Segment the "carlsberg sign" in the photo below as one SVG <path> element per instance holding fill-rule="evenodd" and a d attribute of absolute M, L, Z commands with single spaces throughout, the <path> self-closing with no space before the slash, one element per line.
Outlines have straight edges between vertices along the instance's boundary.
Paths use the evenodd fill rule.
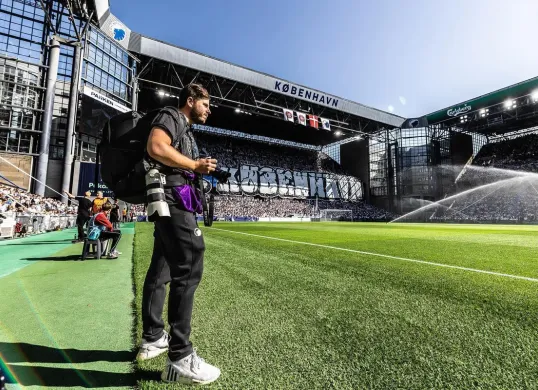
<path fill-rule="evenodd" d="M 470 105 L 464 104 L 466 105 L 455 108 L 452 108 L 448 110 L 447 111 L 447 115 L 451 117 L 456 117 L 463 114 L 468 112 L 472 109 Z"/>

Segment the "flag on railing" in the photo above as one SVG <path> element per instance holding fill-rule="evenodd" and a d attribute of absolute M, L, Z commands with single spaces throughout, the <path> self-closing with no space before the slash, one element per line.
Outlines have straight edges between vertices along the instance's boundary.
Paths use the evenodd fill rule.
<path fill-rule="evenodd" d="M 298 119 L 298 123 L 304 126 L 306 126 L 306 115 L 303 113 L 299 112 L 295 112 Z"/>
<path fill-rule="evenodd" d="M 318 117 L 314 115 L 308 115 L 308 118 L 309 126 L 313 127 L 317 129 L 318 129 Z"/>
<path fill-rule="evenodd" d="M 330 123 L 328 119 L 324 118 L 320 118 L 322 124 L 322 128 L 325 130 L 329 130 L 330 132 L 331 128 Z"/>
<path fill-rule="evenodd" d="M 291 122 L 295 122 L 294 121 L 293 111 L 288 109 L 283 108 L 284 115 L 284 119 Z"/>

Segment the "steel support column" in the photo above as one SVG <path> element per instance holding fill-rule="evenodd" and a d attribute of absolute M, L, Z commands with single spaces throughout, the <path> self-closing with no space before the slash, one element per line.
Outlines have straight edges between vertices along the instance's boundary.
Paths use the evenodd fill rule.
<path fill-rule="evenodd" d="M 57 79 L 60 50 L 60 44 L 54 35 L 50 41 L 49 66 L 47 74 L 47 85 L 45 94 L 44 111 L 42 126 L 42 132 L 40 136 L 39 153 L 36 177 L 38 180 L 35 186 L 35 193 L 44 197 L 45 189 L 45 185 L 47 177 L 51 131 L 55 95 L 55 88 Z"/>
<path fill-rule="evenodd" d="M 132 87 L 132 111 L 137 111 L 138 101 L 138 80 L 137 78 L 133 78 Z"/>
<path fill-rule="evenodd" d="M 62 193 L 70 190 L 72 168 L 72 164 L 74 159 L 74 142 L 75 138 L 76 116 L 78 107 L 78 103 L 80 80 L 82 60 L 82 49 L 80 44 L 74 44 L 74 52 L 73 65 L 70 89 L 70 93 L 68 113 L 68 118 L 64 156 L 62 183 Z M 68 198 L 63 196 L 62 201 L 67 204 L 68 202 Z"/>

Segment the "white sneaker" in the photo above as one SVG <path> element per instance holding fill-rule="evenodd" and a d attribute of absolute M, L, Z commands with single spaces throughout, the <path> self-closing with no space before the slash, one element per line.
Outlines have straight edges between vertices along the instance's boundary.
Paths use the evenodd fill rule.
<path fill-rule="evenodd" d="M 167 359 L 166 367 L 161 376 L 162 380 L 166 382 L 176 382 L 186 384 L 200 384 L 198 385 L 208 384 L 216 380 L 221 374 L 220 369 L 205 362 L 202 358 L 197 355 L 196 350 L 192 354 L 180 360 L 173 362 Z"/>
<path fill-rule="evenodd" d="M 159 340 L 152 342 L 148 342 L 143 339 L 137 355 L 137 360 L 147 360 L 158 356 L 163 353 L 168 351 L 169 343 L 169 334 L 165 331 L 163 331 L 163 336 Z"/>

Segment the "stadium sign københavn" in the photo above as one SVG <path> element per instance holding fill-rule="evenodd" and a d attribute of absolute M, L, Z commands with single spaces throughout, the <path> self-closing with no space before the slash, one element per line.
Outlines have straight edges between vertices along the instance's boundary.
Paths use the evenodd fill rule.
<path fill-rule="evenodd" d="M 328 106 L 338 108 L 339 106 L 339 99 L 326 95 L 322 93 L 313 91 L 306 88 L 294 85 L 283 81 L 275 80 L 274 91 L 281 92 L 288 95 L 300 98 L 310 101 L 314 103 L 322 104 Z"/>

